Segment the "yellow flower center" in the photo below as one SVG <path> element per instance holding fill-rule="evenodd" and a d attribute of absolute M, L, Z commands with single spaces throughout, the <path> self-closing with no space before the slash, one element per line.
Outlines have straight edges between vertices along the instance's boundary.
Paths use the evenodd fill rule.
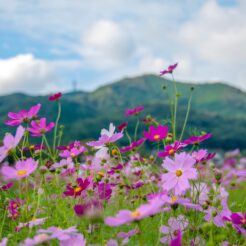
<path fill-rule="evenodd" d="M 242 219 L 241 222 L 242 224 L 246 224 L 246 219 Z"/>
<path fill-rule="evenodd" d="M 80 187 L 75 187 L 74 190 L 75 193 L 77 193 L 81 191 L 83 189 Z"/>
<path fill-rule="evenodd" d="M 75 154 L 73 153 L 70 154 L 71 157 L 75 157 Z"/>
<path fill-rule="evenodd" d="M 44 233 L 43 234 L 39 234 L 38 236 L 40 240 L 44 240 L 48 238 L 48 235 Z"/>
<path fill-rule="evenodd" d="M 169 155 L 173 155 L 175 153 L 174 149 L 171 149 L 168 151 Z"/>
<path fill-rule="evenodd" d="M 17 208 L 18 205 L 15 203 L 13 204 L 12 205 L 12 206 L 14 209 Z"/>
<path fill-rule="evenodd" d="M 171 202 L 173 202 L 177 201 L 178 198 L 176 196 L 172 196 L 171 198 Z"/>
<path fill-rule="evenodd" d="M 160 135 L 154 135 L 153 139 L 154 138 L 156 140 L 160 139 Z"/>
<path fill-rule="evenodd" d="M 182 176 L 183 173 L 182 170 L 178 169 L 177 171 L 176 169 L 176 176 L 178 177 Z"/>
<path fill-rule="evenodd" d="M 105 175 L 104 172 L 99 171 L 97 174 L 102 177 L 106 176 Z"/>
<path fill-rule="evenodd" d="M 25 170 L 18 170 L 17 173 L 18 176 L 23 176 L 27 174 L 27 171 Z"/>
<path fill-rule="evenodd" d="M 115 149 L 113 149 L 111 153 L 113 154 L 111 155 L 117 155 L 118 151 Z"/>
<path fill-rule="evenodd" d="M 34 150 L 35 146 L 36 145 L 30 145 L 29 148 L 29 150 Z"/>
<path fill-rule="evenodd" d="M 136 210 L 131 213 L 131 217 L 136 218 L 140 216 L 141 215 L 139 211 L 137 210 Z"/>

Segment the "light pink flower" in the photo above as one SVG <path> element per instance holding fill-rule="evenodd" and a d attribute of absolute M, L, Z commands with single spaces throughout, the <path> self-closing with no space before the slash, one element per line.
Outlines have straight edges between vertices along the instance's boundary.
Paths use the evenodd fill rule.
<path fill-rule="evenodd" d="M 41 107 L 41 104 L 38 104 L 32 107 L 28 110 L 22 110 L 16 113 L 14 112 L 10 112 L 9 111 L 8 116 L 10 119 L 5 122 L 6 125 L 13 126 L 17 126 L 23 123 L 24 122 L 29 122 L 31 119 L 36 118 L 39 111 Z"/>
<path fill-rule="evenodd" d="M 99 149 L 105 146 L 105 144 L 116 142 L 118 140 L 123 137 L 123 133 L 122 132 L 118 133 L 115 133 L 115 126 L 111 123 L 110 122 L 109 130 L 103 129 L 101 131 L 101 136 L 98 141 L 92 141 L 87 143 L 87 145 L 95 148 Z"/>
<path fill-rule="evenodd" d="M 162 207 L 164 203 L 161 199 L 157 198 L 156 198 L 152 200 L 147 204 L 142 205 L 139 207 L 134 211 L 126 210 L 122 210 L 114 217 L 107 217 L 105 220 L 105 224 L 106 224 L 112 227 L 116 227 L 125 224 L 135 221 L 138 221 L 146 217 L 148 217 L 156 214 L 162 211 Z"/>
<path fill-rule="evenodd" d="M 41 136 L 45 133 L 50 131 L 54 128 L 55 124 L 56 123 L 52 122 L 47 125 L 46 122 L 46 118 L 42 118 L 38 121 L 32 121 L 31 123 L 31 127 L 28 128 L 28 130 L 31 134 L 33 136 Z"/>
<path fill-rule="evenodd" d="M 193 167 L 196 161 L 189 154 L 183 153 L 179 153 L 181 154 L 175 154 L 175 159 L 173 160 L 168 157 L 165 159 L 162 165 L 168 172 L 168 173 L 162 175 L 162 177 L 163 189 L 168 191 L 173 190 L 174 190 L 175 195 L 180 195 L 190 188 L 190 185 L 189 180 L 193 180 L 197 178 L 197 170 Z"/>
<path fill-rule="evenodd" d="M 0 162 L 1 162 L 7 157 L 9 152 L 13 149 L 15 149 L 18 144 L 23 136 L 26 129 L 21 126 L 20 125 L 17 129 L 16 134 L 15 136 L 9 133 L 6 134 L 3 140 L 3 146 L 0 147 Z"/>
<path fill-rule="evenodd" d="M 24 178 L 28 176 L 36 170 L 39 163 L 31 158 L 29 158 L 25 160 L 20 160 L 16 162 L 15 167 L 5 166 L 4 165 L 1 169 L 1 173 L 4 179 L 7 180 L 12 179 L 16 179 L 18 180 Z"/>

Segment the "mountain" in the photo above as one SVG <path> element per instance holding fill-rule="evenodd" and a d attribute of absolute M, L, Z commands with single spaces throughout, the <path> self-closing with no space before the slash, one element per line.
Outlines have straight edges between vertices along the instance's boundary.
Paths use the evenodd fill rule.
<path fill-rule="evenodd" d="M 76 139 L 82 139 L 97 138 L 101 128 L 106 127 L 111 121 L 117 124 L 128 119 L 130 126 L 134 126 L 134 118 L 126 119 L 124 116 L 124 109 L 138 105 L 145 105 L 145 115 L 149 114 L 158 119 L 168 119 L 170 116 L 170 108 L 169 104 L 171 96 L 174 92 L 173 87 L 173 82 L 154 75 L 146 75 L 133 78 L 125 78 L 119 81 L 103 86 L 92 92 L 72 92 L 63 95 L 62 102 L 62 116 L 61 121 L 65 126 L 65 136 L 64 141 Z M 188 123 L 187 133 L 204 130 L 213 133 L 213 138 L 207 142 L 207 146 L 211 148 L 217 148 L 230 149 L 238 147 L 246 150 L 246 93 L 238 89 L 222 83 L 205 84 L 197 84 L 177 82 L 179 95 L 178 128 L 180 132 L 184 120 L 189 96 L 192 92 L 192 100 L 190 116 Z M 12 128 L 3 125 L 9 111 L 17 111 L 31 106 L 37 103 L 42 103 L 42 108 L 39 115 L 46 115 L 49 121 L 54 120 L 56 116 L 57 108 L 56 103 L 47 101 L 47 96 L 31 96 L 18 93 L 0 97 L 0 122 L 1 126 L 0 131 L 1 136 L 7 131 L 13 130 Z M 147 129 L 142 123 L 142 129 Z"/>

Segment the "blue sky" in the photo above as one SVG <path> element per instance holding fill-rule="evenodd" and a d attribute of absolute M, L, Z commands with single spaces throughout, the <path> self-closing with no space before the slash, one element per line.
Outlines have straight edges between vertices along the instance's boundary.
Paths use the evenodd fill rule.
<path fill-rule="evenodd" d="M 20 91 L 33 94 L 40 94 L 58 91 L 71 91 L 73 79 L 77 81 L 79 89 L 86 90 L 92 90 L 106 83 L 114 81 L 124 77 L 151 73 L 158 74 L 161 69 L 174 62 L 179 62 L 179 66 L 175 74 L 176 78 L 185 81 L 202 82 L 225 81 L 230 84 L 246 90 L 246 71 L 244 67 L 246 60 L 246 4 L 244 0 L 121 0 L 70 0 L 27 0 L 23 1 L 13 0 L 0 0 L 0 94 L 5 94 Z"/>

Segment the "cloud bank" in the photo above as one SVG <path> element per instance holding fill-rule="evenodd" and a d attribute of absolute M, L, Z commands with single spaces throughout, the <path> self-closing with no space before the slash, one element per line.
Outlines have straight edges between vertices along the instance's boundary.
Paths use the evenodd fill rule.
<path fill-rule="evenodd" d="M 30 0 L 21 3 L 17 0 L 8 1 L 0 0 L 0 33 L 3 39 L 0 43 L 0 86 L 2 94 L 17 91 L 22 91 L 34 94 L 50 92 L 59 89 L 65 91 L 71 89 L 71 81 L 76 79 L 81 89 L 91 90 L 106 82 L 118 79 L 125 76 L 132 76 L 149 73 L 159 74 L 159 70 L 172 63 L 179 62 L 179 67 L 175 74 L 176 78 L 187 81 L 225 81 L 246 91 L 246 71 L 243 66 L 246 60 L 246 15 L 246 1 L 186 0 L 182 1 L 152 0 L 143 1 L 117 0 L 96 0 L 92 1 L 40 0 L 34 3 Z M 20 40 L 17 44 L 11 40 Z"/>

